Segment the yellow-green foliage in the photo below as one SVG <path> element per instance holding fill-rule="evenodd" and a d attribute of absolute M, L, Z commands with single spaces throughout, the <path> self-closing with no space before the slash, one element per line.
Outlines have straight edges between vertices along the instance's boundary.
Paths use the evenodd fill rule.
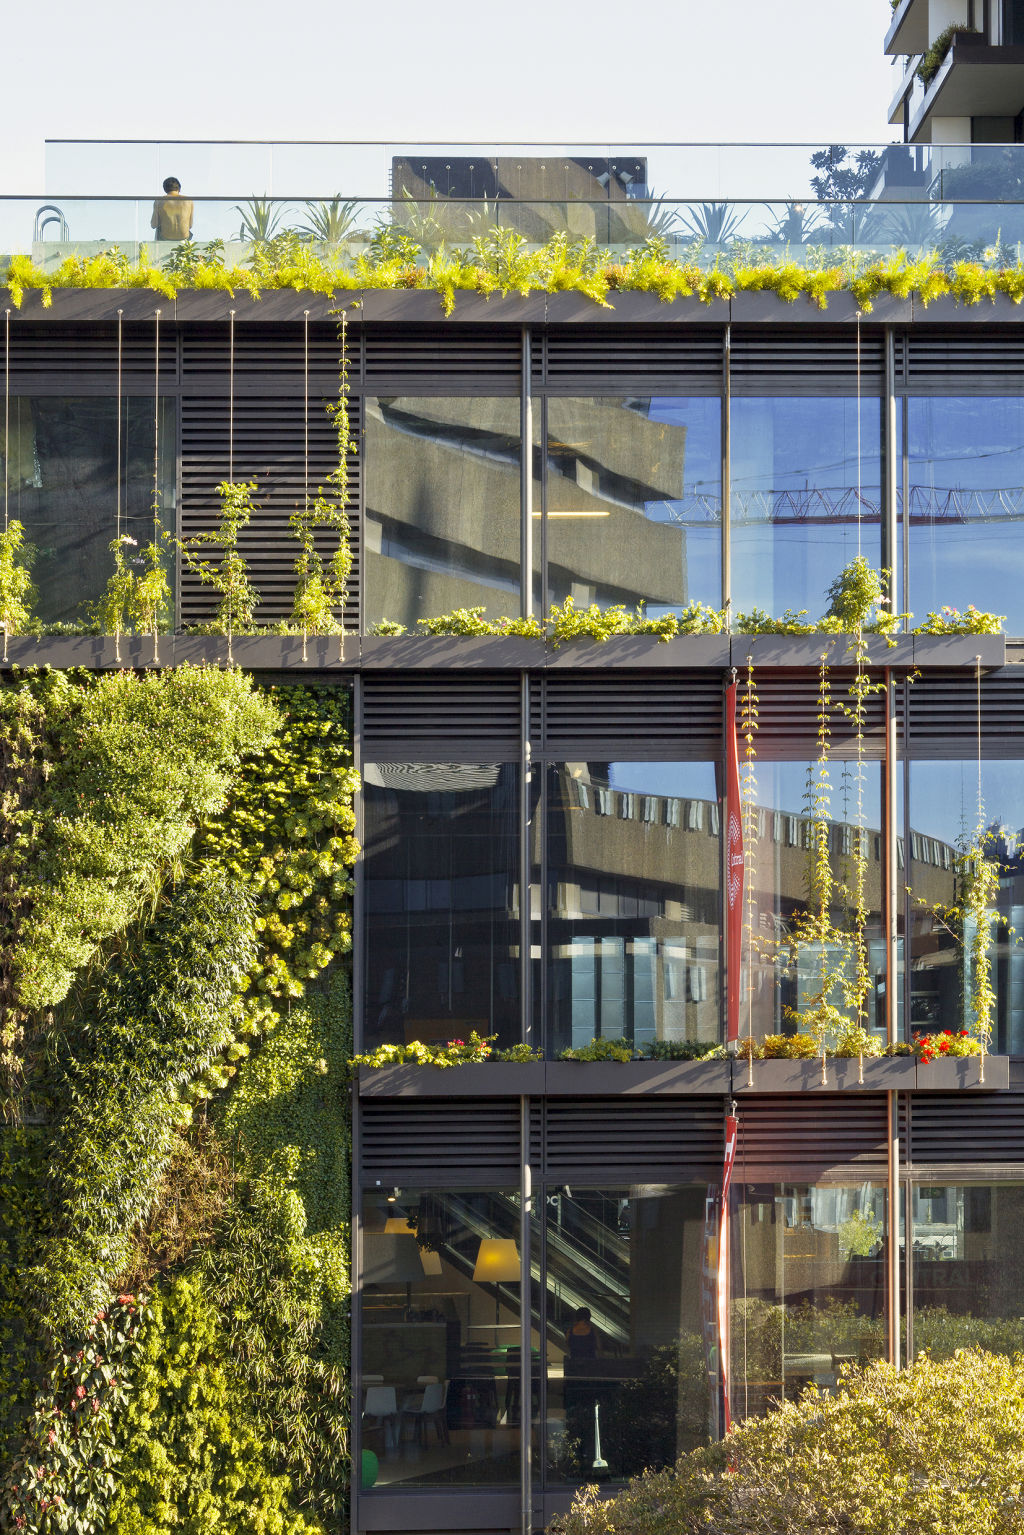
<path fill-rule="evenodd" d="M 8 637 L 22 632 L 29 620 L 34 595 L 30 573 L 30 551 L 26 550 L 22 522 L 12 519 L 0 533 L 0 625 L 4 638 L 4 652 L 6 657 Z"/>
<path fill-rule="evenodd" d="M 810 1387 L 801 1398 L 762 1419 L 746 1421 L 721 1444 L 685 1454 L 674 1469 L 642 1475 L 614 1500 L 601 1502 L 594 1487 L 586 1490 L 553 1529 L 564 1535 L 694 1535 L 705 1530 L 720 1535 L 841 1535 L 1019 1535 L 1024 1529 L 1019 1473 L 1024 1455 L 1024 1361 L 972 1350 L 941 1362 L 923 1356 L 901 1373 L 884 1363 L 847 1373 L 837 1396 Z"/>
<path fill-rule="evenodd" d="M 270 741 L 277 719 L 272 702 L 256 693 L 242 673 L 184 667 L 174 672 L 141 676 L 125 671 L 86 680 L 69 673 L 33 673 L 0 689 L 0 742 L 5 750 L 2 824 L 4 840 L 0 855 L 4 894 L 0 917 L 0 960 L 9 979 L 7 999 L 28 1010 L 52 1006 L 66 995 L 75 973 L 96 954 L 98 945 L 121 930 L 155 892 L 188 845 L 198 819 L 218 812 L 244 753 L 261 751 Z"/>
<path fill-rule="evenodd" d="M 254 1422 L 246 1417 L 226 1350 L 221 1321 L 199 1277 L 180 1276 L 152 1296 L 133 1369 L 134 1385 L 117 1435 L 122 1446 L 119 1484 L 106 1526 L 106 1535 L 177 1535 L 187 1531 L 205 1535 L 310 1535 L 323 1527 L 290 1506 L 288 1478 L 270 1471 L 268 1449 Z"/>
<path fill-rule="evenodd" d="M 45 1214 L 41 1183 L 45 1159 L 46 1136 L 40 1127 L 0 1126 L 0 1325 L 0 1465 L 5 1461 L 5 1439 L 22 1423 L 40 1370 L 35 1337 L 25 1323 L 30 1304 L 25 1279 L 37 1256 L 44 1231 Z"/>
<path fill-rule="evenodd" d="M 328 688 L 293 688 L 273 693 L 284 714 L 284 727 L 246 763 L 237 789 L 223 812 L 210 818 L 192 850 L 197 861 L 221 866 L 230 877 L 243 881 L 256 898 L 261 955 L 250 982 L 257 1002 L 276 999 L 301 997 L 308 982 L 351 947 L 351 866 L 357 852 L 352 797 L 359 779 L 352 765 L 347 691 Z"/>

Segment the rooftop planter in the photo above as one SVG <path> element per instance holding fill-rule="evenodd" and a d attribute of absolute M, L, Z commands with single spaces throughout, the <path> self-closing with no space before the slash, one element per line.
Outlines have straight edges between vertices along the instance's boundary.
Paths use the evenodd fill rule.
<path fill-rule="evenodd" d="M 368 636 L 360 644 L 361 663 L 364 668 L 401 669 L 434 669 L 440 667 L 533 669 L 547 664 L 544 639 L 519 636 L 428 636 L 413 634 L 406 636 Z"/>
<path fill-rule="evenodd" d="M 724 1059 L 697 1062 L 611 1061 L 583 1062 L 481 1062 L 442 1068 L 431 1065 L 409 1064 L 358 1068 L 358 1088 L 360 1097 L 418 1097 L 439 1098 L 531 1096 L 602 1096 L 645 1094 L 678 1095 L 707 1094 L 726 1096 L 730 1089 L 730 1063 Z"/>
<path fill-rule="evenodd" d="M 891 645 L 882 635 L 869 635 L 865 640 L 868 666 L 893 669 L 974 667 L 979 656 L 983 670 L 1004 666 L 1006 658 L 1006 641 L 1003 635 L 949 635 L 913 634 L 897 636 Z M 823 656 L 831 667 L 855 666 L 854 636 L 823 634 L 799 635 L 735 635 L 731 636 L 731 663 L 737 666 L 746 665 L 749 656 L 756 667 L 768 666 L 802 668 L 819 666 Z"/>
<path fill-rule="evenodd" d="M 1009 1060 L 1007 1056 L 987 1054 L 983 1057 L 976 1056 L 936 1059 L 928 1064 L 918 1064 L 917 1091 L 952 1091 L 966 1089 L 986 1091 L 1003 1091 L 1009 1088 Z"/>
<path fill-rule="evenodd" d="M 360 1066 L 358 1070 L 358 1088 L 360 1097 L 477 1098 L 481 1097 L 540 1096 L 544 1093 L 545 1062 L 485 1062 L 441 1068 L 433 1065 L 406 1064 L 377 1067 Z"/>
<path fill-rule="evenodd" d="M 727 1094 L 730 1089 L 730 1062 L 725 1059 L 683 1062 L 677 1061 L 554 1061 L 547 1063 L 546 1092 L 554 1096 L 640 1094 L 681 1095 L 700 1094 Z"/>
<path fill-rule="evenodd" d="M 780 1094 L 803 1092 L 834 1092 L 838 1091 L 875 1092 L 897 1090 L 913 1090 L 917 1084 L 917 1062 L 914 1056 L 866 1058 L 861 1061 L 856 1058 L 796 1059 L 736 1060 L 733 1072 L 733 1090 L 738 1094 L 749 1092 Z"/>

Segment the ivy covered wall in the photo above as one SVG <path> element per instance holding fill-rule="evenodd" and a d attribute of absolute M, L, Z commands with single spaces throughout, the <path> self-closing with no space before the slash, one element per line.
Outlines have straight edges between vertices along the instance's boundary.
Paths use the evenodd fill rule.
<path fill-rule="evenodd" d="M 15 672 L 0 689 L 0 1313 L 0 1529 L 154 1535 L 165 1530 L 296 1532 L 343 1529 L 347 1488 L 347 1429 L 351 871 L 355 854 L 349 694 L 343 688 L 258 687 L 237 670 L 185 668 L 157 675 Z"/>

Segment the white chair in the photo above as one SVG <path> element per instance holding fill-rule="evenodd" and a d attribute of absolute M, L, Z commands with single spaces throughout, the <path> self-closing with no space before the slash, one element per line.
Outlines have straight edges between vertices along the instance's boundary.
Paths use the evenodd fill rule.
<path fill-rule="evenodd" d="M 439 1444 L 449 1442 L 446 1407 L 448 1383 L 435 1380 L 425 1383 L 421 1398 L 410 1397 L 403 1405 L 400 1427 L 407 1417 L 414 1419 L 416 1426 L 416 1439 L 425 1450 L 427 1443 L 427 1425 L 432 1423 Z"/>
<path fill-rule="evenodd" d="M 385 1453 L 397 1447 L 398 1439 L 398 1411 L 395 1387 L 374 1384 L 368 1386 L 365 1393 L 362 1420 L 364 1429 L 379 1429 L 383 1431 Z"/>

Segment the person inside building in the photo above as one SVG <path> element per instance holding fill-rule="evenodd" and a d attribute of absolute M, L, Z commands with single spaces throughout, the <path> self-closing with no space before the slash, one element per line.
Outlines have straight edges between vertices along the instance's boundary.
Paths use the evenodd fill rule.
<path fill-rule="evenodd" d="M 181 198 L 181 183 L 176 177 L 167 177 L 163 183 L 164 197 L 154 200 L 151 226 L 156 232 L 156 240 L 183 242 L 191 237 L 194 212 L 193 201 Z"/>

